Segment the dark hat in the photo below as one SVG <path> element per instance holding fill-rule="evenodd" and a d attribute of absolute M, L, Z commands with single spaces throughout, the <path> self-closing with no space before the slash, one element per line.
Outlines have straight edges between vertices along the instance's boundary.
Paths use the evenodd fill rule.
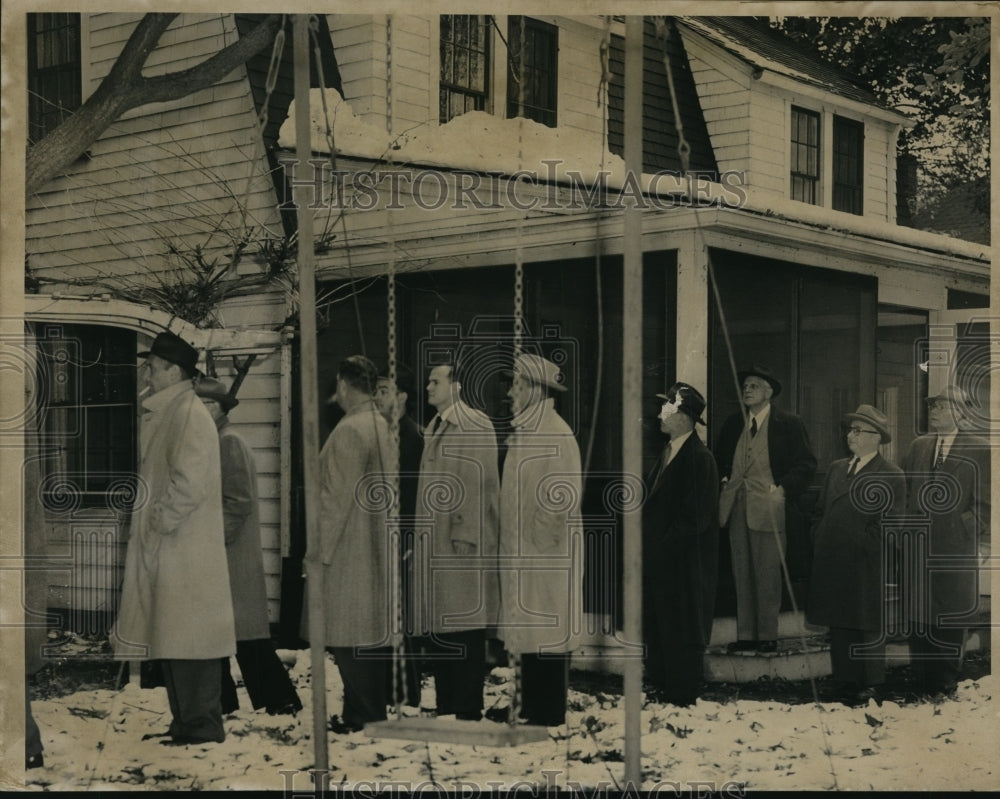
<path fill-rule="evenodd" d="M 871 405 L 863 404 L 858 407 L 856 411 L 845 415 L 845 419 L 849 421 L 859 421 L 867 423 L 877 430 L 880 434 L 881 443 L 889 443 L 891 440 L 891 435 L 889 431 L 888 417 L 883 413 Z"/>
<path fill-rule="evenodd" d="M 165 360 L 178 365 L 185 369 L 192 376 L 199 373 L 197 368 L 198 351 L 174 333 L 164 332 L 156 336 L 150 350 L 137 353 L 139 357 L 147 357 L 151 355 L 155 355 Z"/>
<path fill-rule="evenodd" d="M 676 403 L 678 396 L 681 401 L 676 410 L 683 412 L 696 422 L 706 425 L 701 417 L 706 405 L 706 401 L 699 391 L 692 386 L 682 382 L 677 382 L 664 394 L 656 394 L 658 398 L 670 403 Z"/>
<path fill-rule="evenodd" d="M 949 384 L 940 393 L 935 396 L 927 397 L 924 401 L 928 403 L 939 401 L 948 401 L 956 405 L 963 407 L 968 406 L 969 402 L 968 398 L 964 390 L 953 384 Z"/>
<path fill-rule="evenodd" d="M 782 385 L 769 368 L 763 365 L 755 363 L 749 367 L 737 373 L 741 389 L 743 384 L 747 377 L 752 376 L 757 376 L 762 378 L 768 382 L 773 390 L 773 396 L 779 395 L 782 389 Z"/>
<path fill-rule="evenodd" d="M 545 386 L 561 392 L 568 390 L 564 384 L 564 378 L 559 367 L 551 361 L 535 354 L 521 353 L 515 358 L 513 370 L 507 370 L 507 374 L 521 377 L 533 383 Z"/>
<path fill-rule="evenodd" d="M 222 381 L 210 377 L 204 376 L 195 384 L 195 392 L 200 397 L 214 400 L 219 403 L 225 413 L 227 413 L 239 403 L 238 399 L 230 394 Z"/>

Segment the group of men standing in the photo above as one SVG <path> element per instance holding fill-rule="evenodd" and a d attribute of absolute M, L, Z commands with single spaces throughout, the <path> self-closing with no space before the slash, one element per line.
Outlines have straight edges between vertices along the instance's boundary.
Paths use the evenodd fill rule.
<path fill-rule="evenodd" d="M 854 704 L 877 696 L 885 675 L 885 646 L 889 633 L 907 633 L 919 692 L 931 694 L 953 690 L 960 666 L 966 629 L 978 605 L 977 567 L 980 541 L 989 526 L 987 442 L 959 428 L 967 420 L 969 403 L 961 389 L 951 386 L 927 400 L 930 434 L 915 439 L 900 469 L 879 455 L 879 445 L 891 442 L 888 416 L 867 403 L 846 416 L 846 443 L 853 456 L 832 462 L 811 519 L 814 554 L 806 612 L 807 622 L 829 627 L 834 698 Z M 737 606 L 737 639 L 728 645 L 729 652 L 776 653 L 788 530 L 795 521 L 807 520 L 800 503 L 817 467 L 802 419 L 771 405 L 783 386 L 768 367 L 756 364 L 738 373 L 745 410 L 724 422 L 713 456 L 693 432 L 706 404 L 693 386 L 677 382 L 662 399 L 661 430 L 668 438 L 660 459 L 647 479 L 644 512 L 644 637 L 647 648 L 646 679 L 663 700 L 682 705 L 693 703 L 702 684 L 702 655 L 709 642 L 715 597 L 719 527 L 728 527 Z M 887 586 L 903 579 L 902 613 L 889 604 Z"/>
<path fill-rule="evenodd" d="M 521 659 L 520 715 L 530 723 L 552 726 L 564 722 L 573 621 L 579 617 L 583 578 L 571 552 L 571 519 L 577 515 L 582 492 L 579 448 L 570 428 L 554 409 L 553 392 L 566 391 L 559 367 L 538 355 L 524 353 L 514 359 L 510 392 L 513 433 L 507 440 L 502 480 L 499 473 L 496 435 L 490 418 L 463 401 L 460 364 L 434 365 L 427 377 L 427 401 L 436 412 L 419 439 L 405 409 L 413 388 L 398 378 L 395 387 L 365 356 L 350 356 L 340 364 L 333 398 L 345 413 L 325 443 L 320 456 L 322 521 L 319 547 L 308 550 L 309 574 L 321 575 L 324 587 L 325 643 L 332 651 L 344 684 L 343 712 L 329 721 L 333 732 L 350 732 L 386 717 L 387 705 L 395 701 L 419 702 L 421 664 L 434 675 L 437 714 L 464 720 L 481 720 L 488 633 L 502 640 L 507 651 Z M 399 564 L 404 642 L 394 681 L 390 648 L 398 608 L 393 608 L 387 506 L 357 501 L 359 487 L 374 476 L 393 479 L 392 425 L 399 431 Z"/>
<path fill-rule="evenodd" d="M 496 434 L 489 418 L 463 401 L 461 365 L 447 362 L 429 370 L 425 391 L 435 414 L 422 432 L 407 412 L 416 392 L 403 370 L 394 383 L 360 354 L 341 361 L 331 399 L 345 412 L 320 452 L 320 536 L 305 554 L 307 578 L 321 581 L 325 615 L 324 643 L 335 659 L 344 687 L 343 711 L 329 721 L 334 732 L 350 732 L 384 718 L 391 702 L 420 703 L 421 667 L 434 674 L 437 713 L 471 721 L 482 718 L 487 637 L 499 638 L 519 665 L 519 714 L 530 723 L 553 726 L 564 722 L 569 660 L 582 613 L 581 458 L 572 430 L 555 410 L 554 395 L 567 389 L 559 366 L 537 354 L 522 353 L 513 358 L 509 393 L 513 425 L 500 475 Z M 302 707 L 268 637 L 253 458 L 226 419 L 236 400 L 218 380 L 198 377 L 195 348 L 166 332 L 146 352 L 150 393 L 143 403 L 139 501 L 133 514 L 120 609 L 113 636 L 117 653 L 160 662 L 172 714 L 168 744 L 223 741 L 222 714 L 236 707 L 227 659 L 235 653 L 254 706 L 289 713 Z M 728 525 L 737 598 L 738 634 L 730 651 L 776 652 L 787 519 L 814 476 L 816 464 L 802 419 L 771 405 L 782 385 L 767 367 L 755 365 L 738 374 L 746 411 L 725 421 L 713 454 L 696 434 L 707 402 L 696 388 L 680 381 L 659 396 L 664 447 L 645 482 L 643 525 L 644 635 L 647 683 L 662 699 L 678 705 L 692 704 L 700 693 L 715 604 L 720 528 Z M 988 515 L 986 443 L 959 430 L 967 403 L 959 388 L 928 399 L 931 435 L 917 438 L 899 469 L 877 453 L 891 437 L 885 414 L 866 404 L 847 416 L 850 458 L 832 462 L 819 502 L 808 620 L 831 628 L 833 677 L 853 691 L 869 691 L 884 678 L 887 517 L 922 518 L 928 556 L 969 559 L 926 574 L 911 605 L 921 633 L 911 646 L 927 690 L 948 690 L 958 672 L 964 631 L 959 618 L 976 607 L 975 558 Z M 398 548 L 391 545 L 392 502 L 384 502 L 386 482 L 398 487 Z M 404 632 L 401 664 L 392 644 Z"/>

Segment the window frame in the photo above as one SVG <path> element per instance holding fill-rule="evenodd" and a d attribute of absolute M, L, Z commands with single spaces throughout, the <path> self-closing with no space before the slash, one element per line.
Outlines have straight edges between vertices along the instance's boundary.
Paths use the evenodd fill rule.
<path fill-rule="evenodd" d="M 83 105 L 84 95 L 83 40 L 85 32 L 83 14 L 76 12 L 35 12 L 27 14 L 26 29 L 27 46 L 28 136 L 29 143 L 37 142 Z M 52 51 L 60 51 L 61 60 L 39 67 L 39 44 L 46 35 L 50 36 L 49 46 Z M 66 30 L 70 32 L 69 36 L 61 36 Z"/>
<path fill-rule="evenodd" d="M 791 199 L 813 205 L 822 205 L 822 188 L 821 183 L 823 159 L 822 139 L 823 113 L 792 104 L 791 108 L 789 177 L 789 195 Z M 812 120 L 815 126 L 815 142 L 811 141 L 808 130 L 804 141 L 797 138 L 800 126 L 798 122 L 800 117 Z M 808 170 L 808 155 L 811 150 L 815 163 L 814 173 L 798 169 L 801 165 L 801 159 L 805 154 L 805 165 Z M 811 199 L 806 197 L 805 188 L 811 188 Z"/>
<path fill-rule="evenodd" d="M 522 115 L 527 118 L 553 128 L 558 127 L 558 76 L 559 28 L 555 25 L 524 15 L 510 15 L 508 19 L 508 52 L 507 117 L 512 119 Z M 519 107 L 518 84 L 514 70 L 520 64 L 533 85 L 539 85 L 541 76 L 545 77 L 546 88 L 551 102 L 547 104 L 539 101 L 535 93 L 529 95 L 526 87 L 523 108 Z M 520 25 L 524 26 L 526 47 L 534 54 L 544 54 L 548 61 L 541 67 L 533 61 L 525 66 L 523 58 L 518 58 L 520 38 Z M 548 39 L 547 45 L 539 46 L 538 38 Z"/>
<path fill-rule="evenodd" d="M 110 498 L 109 491 L 124 489 L 136 480 L 138 439 L 135 357 L 136 339 L 134 332 L 114 327 L 81 323 L 41 323 L 37 330 L 39 397 L 39 418 L 45 453 L 42 481 L 43 503 L 50 512 L 81 508 L 108 507 Z M 106 414 L 109 420 L 99 428 L 96 419 L 99 414 Z M 103 432 L 100 441 L 93 438 L 97 432 Z M 99 370 L 88 375 L 86 369 Z"/>
<path fill-rule="evenodd" d="M 489 15 L 443 14 L 439 16 L 438 112 L 439 124 L 444 124 L 463 113 L 473 110 L 489 111 L 492 77 L 492 28 Z M 476 18 L 483 32 L 482 50 L 469 44 L 463 45 L 452 39 L 446 39 L 444 32 L 446 17 L 454 20 L 460 17 L 465 18 L 467 24 L 472 18 Z M 455 80 L 455 70 L 451 69 L 451 75 L 446 79 L 447 60 L 445 56 L 445 48 L 450 45 L 454 49 L 461 48 L 469 55 L 470 65 L 468 72 L 470 79 L 464 84 Z M 477 54 L 482 61 L 483 77 L 483 89 L 479 90 L 471 86 L 471 60 L 473 54 Z M 450 100 L 457 96 L 466 98 L 466 107 L 471 99 L 473 108 L 465 107 L 463 111 L 452 114 Z"/>
<path fill-rule="evenodd" d="M 831 207 L 835 210 L 863 216 L 864 202 L 865 128 L 864 122 L 834 114 L 832 120 L 832 157 L 831 180 L 832 186 Z M 856 153 L 845 152 L 844 145 L 847 140 L 856 134 L 856 139 L 849 142 L 856 145 Z M 856 159 L 856 163 L 850 164 L 852 158 Z M 849 169 L 853 174 L 848 175 Z M 850 197 L 845 196 L 849 191 Z"/>

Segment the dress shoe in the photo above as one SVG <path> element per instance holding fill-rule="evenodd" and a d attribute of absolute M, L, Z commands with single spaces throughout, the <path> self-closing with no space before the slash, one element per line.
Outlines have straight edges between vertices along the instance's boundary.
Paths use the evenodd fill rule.
<path fill-rule="evenodd" d="M 504 724 L 508 723 L 510 708 L 508 707 L 491 707 L 486 709 L 485 714 L 485 718 L 490 721 Z"/>
<path fill-rule="evenodd" d="M 340 716 L 335 715 L 330 717 L 328 729 L 336 734 L 349 734 L 361 731 L 363 727 L 345 722 Z"/>
<path fill-rule="evenodd" d="M 42 753 L 37 753 L 37 754 L 26 756 L 25 763 L 25 770 L 39 768 L 44 767 L 44 761 Z"/>
<path fill-rule="evenodd" d="M 221 743 L 224 739 L 209 738 L 198 736 L 191 736 L 182 735 L 178 736 L 174 736 L 169 740 L 160 741 L 160 745 L 167 746 L 176 746 L 195 745 L 215 743 Z"/>
<path fill-rule="evenodd" d="M 283 706 L 274 708 L 268 708 L 266 712 L 269 715 L 290 715 L 295 716 L 302 708 L 301 702 L 291 702 Z"/>
<path fill-rule="evenodd" d="M 757 650 L 757 642 L 752 640 L 742 639 L 741 639 L 728 643 L 726 648 L 728 653 L 745 652 Z"/>
<path fill-rule="evenodd" d="M 774 640 L 763 640 L 758 642 L 756 648 L 759 653 L 772 654 L 777 652 L 777 642 Z"/>

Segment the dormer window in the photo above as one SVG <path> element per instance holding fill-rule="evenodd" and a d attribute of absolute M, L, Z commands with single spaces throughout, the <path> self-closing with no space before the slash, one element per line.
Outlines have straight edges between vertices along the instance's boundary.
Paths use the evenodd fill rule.
<path fill-rule="evenodd" d="M 820 150 L 820 114 L 793 106 L 792 113 L 791 152 L 791 199 L 812 204 L 819 204 Z"/>
<path fill-rule="evenodd" d="M 862 123 L 834 115 L 833 122 L 833 189 L 832 208 L 861 216 L 863 209 L 864 127 Z"/>
<path fill-rule="evenodd" d="M 791 110 L 790 173 L 790 199 L 858 215 L 863 214 L 864 138 L 864 123 L 826 112 L 815 111 L 793 106 Z"/>

